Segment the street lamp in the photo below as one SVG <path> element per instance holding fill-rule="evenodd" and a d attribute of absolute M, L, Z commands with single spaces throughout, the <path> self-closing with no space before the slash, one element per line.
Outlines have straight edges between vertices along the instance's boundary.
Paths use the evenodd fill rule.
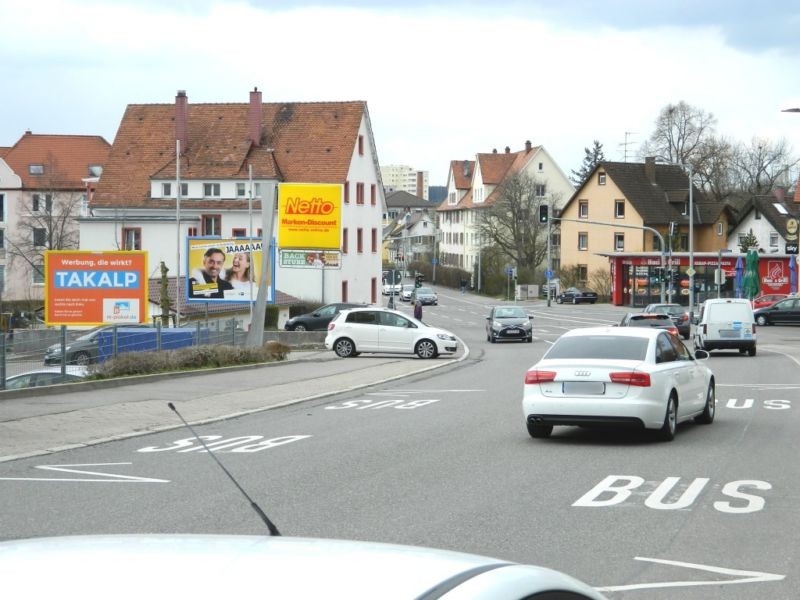
<path fill-rule="evenodd" d="M 723 272 L 721 266 L 721 259 L 723 253 L 731 253 L 732 249 L 722 248 L 718 250 L 717 277 L 716 275 L 717 287 L 717 298 L 721 298 L 721 288 L 723 276 Z"/>

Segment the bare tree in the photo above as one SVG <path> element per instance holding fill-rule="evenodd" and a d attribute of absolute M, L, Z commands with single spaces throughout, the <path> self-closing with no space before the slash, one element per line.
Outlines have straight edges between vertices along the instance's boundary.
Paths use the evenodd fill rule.
<path fill-rule="evenodd" d="M 44 174 L 36 190 L 20 199 L 16 208 L 18 218 L 16 226 L 13 231 L 7 231 L 7 244 L 6 255 L 12 265 L 43 276 L 44 254 L 46 250 L 75 249 L 79 248 L 79 231 L 76 219 L 80 214 L 81 207 L 85 194 L 74 189 L 74 183 L 70 184 L 59 170 L 55 160 L 51 155 L 45 165 Z"/>
<path fill-rule="evenodd" d="M 733 162 L 736 146 L 728 139 L 721 136 L 709 136 L 705 143 L 702 154 L 704 158 L 702 167 L 699 171 L 695 171 L 697 178 L 697 182 L 706 193 L 708 198 L 721 202 L 738 190 Z"/>
<path fill-rule="evenodd" d="M 553 207 L 558 199 L 552 194 L 548 194 L 543 183 L 524 173 L 519 173 L 507 178 L 498 189 L 499 198 L 478 214 L 478 229 L 485 245 L 493 245 L 514 264 L 523 269 L 534 269 L 546 258 L 547 229 L 545 225 L 540 226 L 538 222 L 539 206 L 549 203 Z"/>
<path fill-rule="evenodd" d="M 709 149 L 706 142 L 715 134 L 716 119 L 712 114 L 681 101 L 676 104 L 669 104 L 661 110 L 655 124 L 656 128 L 640 150 L 642 157 L 653 156 L 662 162 L 674 164 L 691 164 L 696 172 L 702 171 Z"/>
<path fill-rule="evenodd" d="M 785 138 L 774 142 L 769 139 L 754 137 L 749 146 L 741 146 L 733 152 L 732 161 L 732 166 L 738 189 L 743 192 L 754 195 L 768 194 L 777 184 L 788 186 L 794 181 L 789 177 L 800 161 L 790 156 L 791 149 Z"/>

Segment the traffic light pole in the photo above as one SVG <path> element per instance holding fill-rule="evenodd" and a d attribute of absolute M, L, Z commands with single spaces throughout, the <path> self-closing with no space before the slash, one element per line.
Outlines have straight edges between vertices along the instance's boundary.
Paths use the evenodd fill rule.
<path fill-rule="evenodd" d="M 546 281 L 547 289 L 546 291 L 547 295 L 547 306 L 551 307 L 552 289 L 551 283 L 552 277 L 552 266 L 551 243 L 552 239 L 551 226 L 551 221 L 548 217 L 547 226 L 547 277 Z M 548 205 L 548 214 L 549 212 L 549 203 Z"/>

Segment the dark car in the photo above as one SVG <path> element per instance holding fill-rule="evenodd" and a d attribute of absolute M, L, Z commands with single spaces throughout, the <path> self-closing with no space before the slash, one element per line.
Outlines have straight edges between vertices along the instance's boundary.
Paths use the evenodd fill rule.
<path fill-rule="evenodd" d="M 438 305 L 438 295 L 432 288 L 426 287 L 420 287 L 413 290 L 410 299 L 411 304 L 416 304 L 418 299 L 422 305 Z"/>
<path fill-rule="evenodd" d="M 800 298 L 795 297 L 791 297 L 786 299 L 778 301 L 770 306 L 758 309 L 753 311 L 755 322 L 759 325 L 792 324 L 800 324 Z"/>
<path fill-rule="evenodd" d="M 284 328 L 288 331 L 326 331 L 331 320 L 341 311 L 345 309 L 356 308 L 362 308 L 366 306 L 365 304 L 353 303 L 332 303 L 324 306 L 317 309 L 313 312 L 300 315 L 290 318 L 285 324 Z"/>
<path fill-rule="evenodd" d="M 100 334 L 105 331 L 113 332 L 116 327 L 133 328 L 149 328 L 149 325 L 139 324 L 125 324 L 120 326 L 115 325 L 103 326 L 90 330 L 86 333 L 66 344 L 66 364 L 73 365 L 85 365 L 97 362 L 99 353 L 99 343 Z M 59 365 L 61 361 L 61 344 L 53 344 L 47 348 L 44 358 L 44 365 Z"/>
<path fill-rule="evenodd" d="M 686 307 L 676 303 L 665 304 L 660 304 L 656 303 L 647 305 L 642 312 L 649 313 L 660 313 L 669 315 L 673 322 L 677 328 L 679 333 L 684 339 L 688 340 L 690 336 L 690 322 L 688 313 Z"/>
<path fill-rule="evenodd" d="M 527 314 L 523 308 L 515 306 L 497 306 L 492 308 L 489 314 L 486 318 L 486 329 L 487 341 L 493 343 L 503 339 L 513 339 L 530 343 L 532 342 L 532 324 L 533 316 Z"/>
<path fill-rule="evenodd" d="M 598 297 L 597 293 L 589 289 L 573 287 L 569 287 L 560 293 L 556 298 L 557 303 L 561 304 L 566 302 L 567 303 L 577 304 L 583 302 L 587 302 L 593 304 L 597 301 Z"/>
<path fill-rule="evenodd" d="M 677 336 L 679 332 L 677 328 L 669 315 L 665 313 L 628 313 L 623 318 L 619 325 L 623 327 L 646 327 L 664 329 L 669 331 Z"/>

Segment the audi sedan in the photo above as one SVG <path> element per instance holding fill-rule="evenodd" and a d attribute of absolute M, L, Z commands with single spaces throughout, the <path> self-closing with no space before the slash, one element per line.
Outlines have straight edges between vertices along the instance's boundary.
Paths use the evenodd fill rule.
<path fill-rule="evenodd" d="M 519 306 L 496 306 L 491 309 L 490 313 L 486 318 L 486 329 L 487 341 L 494 344 L 498 341 L 512 339 L 532 343 L 532 324 L 533 316 L 528 314 Z"/>
<path fill-rule="evenodd" d="M 692 419 L 699 423 L 710 424 L 714 420 L 716 404 L 714 375 L 705 363 L 709 353 L 698 349 L 693 355 L 676 335 L 660 329 L 642 328 L 597 327 L 571 330 L 560 337 L 539 362 L 533 365 L 525 374 L 522 407 L 528 434 L 534 438 L 550 437 L 554 426 L 614 426 L 652 430 L 663 442 L 674 439 L 678 423 Z"/>
<path fill-rule="evenodd" d="M 597 293 L 589 289 L 573 287 L 568 287 L 556 297 L 557 304 L 568 303 L 576 304 L 585 302 L 593 304 L 597 302 L 598 298 Z"/>

